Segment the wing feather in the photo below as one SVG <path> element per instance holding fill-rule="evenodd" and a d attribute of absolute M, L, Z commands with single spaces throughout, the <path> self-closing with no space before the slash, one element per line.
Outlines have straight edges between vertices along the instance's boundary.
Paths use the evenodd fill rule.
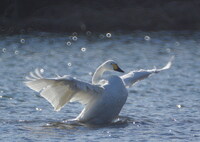
<path fill-rule="evenodd" d="M 87 104 L 90 100 L 95 98 L 99 95 L 101 95 L 103 88 L 99 86 L 84 82 L 73 78 L 69 76 L 65 76 L 56 78 L 50 79 L 43 78 L 39 71 L 35 69 L 35 72 L 30 73 L 30 77 L 25 77 L 27 78 L 27 82 L 24 82 L 28 87 L 37 92 L 40 92 L 40 95 L 46 99 L 54 108 L 54 110 L 59 111 L 66 103 L 70 102 L 77 101 L 83 104 Z"/>
<path fill-rule="evenodd" d="M 156 69 L 156 68 L 149 70 L 142 70 L 144 69 L 129 72 L 129 73 L 122 76 L 120 76 L 122 80 L 123 80 L 126 87 L 128 88 L 135 84 L 137 82 L 146 78 L 155 73 L 159 73 L 161 71 L 169 69 L 171 67 L 173 59 L 174 59 L 174 55 L 173 58 L 172 56 L 170 60 L 163 68 L 159 69 Z"/>

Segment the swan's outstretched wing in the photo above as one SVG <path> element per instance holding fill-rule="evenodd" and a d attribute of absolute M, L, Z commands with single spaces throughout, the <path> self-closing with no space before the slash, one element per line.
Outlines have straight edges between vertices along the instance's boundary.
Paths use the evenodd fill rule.
<path fill-rule="evenodd" d="M 54 108 L 54 110 L 59 111 L 66 103 L 70 102 L 77 101 L 83 104 L 87 104 L 90 100 L 95 98 L 99 96 L 103 90 L 104 89 L 99 86 L 90 84 L 73 78 L 69 76 L 65 76 L 52 79 L 49 79 L 43 78 L 37 68 L 34 73 L 32 72 L 30 73 L 30 77 L 26 77 L 27 81 L 25 83 L 28 87 L 38 92 L 40 92 L 40 95 L 46 99 L 48 101 L 49 101 Z"/>
<path fill-rule="evenodd" d="M 146 70 L 140 69 L 142 70 L 133 71 L 129 72 L 129 73 L 119 77 L 121 77 L 121 78 L 124 82 L 126 87 L 128 88 L 132 86 L 132 85 L 138 81 L 142 80 L 150 76 L 151 74 L 160 72 L 161 71 L 169 69 L 171 67 L 172 61 L 174 58 L 173 56 L 168 63 L 162 68 L 160 69 L 156 69 Z"/>

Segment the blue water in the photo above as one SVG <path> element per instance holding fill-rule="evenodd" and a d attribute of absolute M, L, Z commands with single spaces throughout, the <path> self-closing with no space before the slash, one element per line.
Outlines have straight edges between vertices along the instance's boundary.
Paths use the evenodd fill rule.
<path fill-rule="evenodd" d="M 0 36 L 0 133 L 0 141 L 68 141 L 72 140 L 77 141 L 134 141 L 138 142 L 155 141 L 173 141 L 180 142 L 184 141 L 195 142 L 200 141 L 200 42 L 200 32 L 188 32 L 152 32 L 148 33 L 140 32 L 135 32 L 130 34 L 122 33 L 111 33 L 111 37 L 106 37 L 106 33 L 98 34 L 90 33 L 78 35 L 76 33 L 66 34 L 35 33 L 28 35 Z M 43 69 L 45 77 L 55 77 L 55 73 L 62 75 L 67 74 L 89 82 L 96 67 L 106 60 L 111 59 L 117 61 L 120 67 L 127 72 L 139 69 L 150 69 L 155 67 L 161 67 L 165 65 L 172 55 L 176 55 L 171 69 L 152 76 L 138 83 L 129 90 L 129 97 L 120 114 L 120 118 L 117 124 L 111 125 L 94 127 L 74 125 L 67 124 L 65 120 L 74 118 L 79 114 L 83 107 L 77 103 L 73 103 L 67 104 L 60 112 L 55 112 L 50 104 L 37 93 L 26 87 L 23 83 L 25 76 L 36 68 Z M 117 75 L 122 75 L 118 72 Z"/>

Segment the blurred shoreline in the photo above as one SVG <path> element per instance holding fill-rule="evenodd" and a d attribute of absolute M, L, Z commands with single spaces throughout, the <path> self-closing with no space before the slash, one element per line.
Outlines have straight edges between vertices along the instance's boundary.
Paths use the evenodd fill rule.
<path fill-rule="evenodd" d="M 127 1 L 109 0 L 93 1 L 87 0 L 83 1 L 77 0 L 61 0 L 57 1 L 53 0 L 41 0 L 43 1 L 35 0 L 2 0 L 2 3 L 0 7 L 0 34 L 10 34 L 27 33 L 36 31 L 43 32 L 52 32 L 56 33 L 75 32 L 84 33 L 88 31 L 101 32 L 112 32 L 121 31 L 130 32 L 138 30 L 141 31 L 152 31 L 173 30 L 177 31 L 184 30 L 200 30 L 200 1 L 196 0 L 169 0 L 165 1 L 159 0 L 139 0 Z"/>

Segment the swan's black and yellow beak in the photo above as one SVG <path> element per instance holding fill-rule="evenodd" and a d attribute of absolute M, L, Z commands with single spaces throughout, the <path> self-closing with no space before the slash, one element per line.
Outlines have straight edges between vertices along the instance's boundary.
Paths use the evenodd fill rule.
<path fill-rule="evenodd" d="M 120 68 L 119 67 L 117 64 L 112 64 L 113 68 L 113 70 L 124 73 L 124 71 Z"/>

